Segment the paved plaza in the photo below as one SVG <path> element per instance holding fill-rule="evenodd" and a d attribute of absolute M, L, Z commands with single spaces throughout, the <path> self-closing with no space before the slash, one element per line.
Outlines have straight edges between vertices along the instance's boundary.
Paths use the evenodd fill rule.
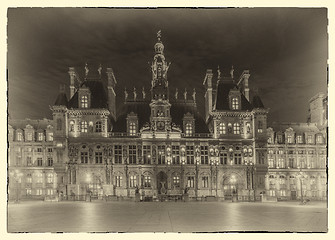
<path fill-rule="evenodd" d="M 306 205 L 300 205 L 296 202 L 260 203 L 212 202 L 142 202 L 138 203 L 132 202 L 22 202 L 18 204 L 8 203 L 8 232 L 214 232 L 237 231 L 260 231 L 281 232 L 285 231 L 296 232 L 327 232 L 327 204 L 323 202 L 311 202 Z"/>

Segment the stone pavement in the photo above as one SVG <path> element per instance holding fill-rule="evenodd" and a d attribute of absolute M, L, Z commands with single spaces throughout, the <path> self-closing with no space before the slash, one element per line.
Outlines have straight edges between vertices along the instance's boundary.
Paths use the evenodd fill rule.
<path fill-rule="evenodd" d="M 236 231 L 305 232 L 327 232 L 327 204 L 323 202 L 311 202 L 306 205 L 299 205 L 299 202 L 253 203 L 209 202 L 142 202 L 138 203 L 130 202 L 22 202 L 18 204 L 10 203 L 8 207 L 8 232 L 115 232 L 215 232 Z"/>

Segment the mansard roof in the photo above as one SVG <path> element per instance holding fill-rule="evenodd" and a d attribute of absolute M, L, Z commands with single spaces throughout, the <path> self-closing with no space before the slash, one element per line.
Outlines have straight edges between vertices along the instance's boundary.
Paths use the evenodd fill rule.
<path fill-rule="evenodd" d="M 215 109 L 220 111 L 221 110 L 229 110 L 231 109 L 229 105 L 229 94 L 230 90 L 234 89 L 238 89 L 237 85 L 232 81 L 228 81 L 224 80 L 225 81 L 219 81 L 217 88 L 216 101 L 216 107 Z M 253 107 L 252 106 L 248 100 L 247 100 L 243 94 L 241 94 L 241 110 L 252 110 Z"/>
<path fill-rule="evenodd" d="M 101 80 L 87 80 L 81 84 L 81 87 L 85 87 L 89 88 L 91 95 L 91 108 L 108 108 L 108 102 L 107 91 L 104 86 Z M 69 101 L 68 104 L 68 108 L 78 108 L 78 90 Z"/>
<path fill-rule="evenodd" d="M 300 134 L 308 132 L 320 132 L 315 123 L 275 123 L 277 122 L 273 123 L 269 126 L 276 132 L 284 132 L 288 129 L 290 128 L 293 129 L 294 132 Z"/>
<path fill-rule="evenodd" d="M 28 125 L 32 126 L 35 130 L 42 129 L 47 129 L 47 128 L 50 124 L 52 127 L 53 123 L 53 120 L 44 118 L 44 119 L 37 120 L 27 119 L 10 119 L 8 120 L 8 124 L 14 129 L 25 129 L 27 125 Z"/>
<path fill-rule="evenodd" d="M 127 132 L 127 115 L 132 112 L 137 114 L 138 119 L 139 129 L 141 129 L 146 123 L 150 123 L 150 116 L 151 112 L 150 105 L 150 101 L 132 101 L 125 104 L 121 113 L 117 120 L 113 125 L 113 132 Z M 195 104 L 181 103 L 172 101 L 171 104 L 170 115 L 171 113 L 172 123 L 178 125 L 182 128 L 183 124 L 183 120 L 184 114 L 190 113 L 194 115 L 195 123 L 195 133 L 209 133 L 208 128 L 204 120 L 201 116 L 197 111 Z"/>
<path fill-rule="evenodd" d="M 253 98 L 252 104 L 254 108 L 264 108 L 264 105 L 261 99 L 258 95 L 255 95 Z"/>
<path fill-rule="evenodd" d="M 61 92 L 63 93 L 59 93 L 59 95 L 58 95 L 54 105 L 59 106 L 66 106 L 67 108 L 68 102 L 67 97 L 65 93 Z"/>

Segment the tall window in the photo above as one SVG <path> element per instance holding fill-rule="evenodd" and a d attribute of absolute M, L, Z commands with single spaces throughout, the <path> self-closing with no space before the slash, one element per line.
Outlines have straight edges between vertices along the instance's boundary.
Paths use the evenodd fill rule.
<path fill-rule="evenodd" d="M 22 141 L 23 140 L 23 136 L 22 132 L 17 132 L 17 141 Z"/>
<path fill-rule="evenodd" d="M 194 164 L 194 147 L 192 146 L 186 146 L 187 163 L 188 164 Z"/>
<path fill-rule="evenodd" d="M 293 139 L 292 135 L 288 135 L 287 138 L 287 142 L 289 143 L 293 143 Z"/>
<path fill-rule="evenodd" d="M 44 136 L 42 132 L 39 132 L 38 135 L 38 141 L 43 141 L 43 138 Z"/>
<path fill-rule="evenodd" d="M 173 186 L 178 187 L 180 186 L 180 180 L 179 176 L 173 176 Z"/>
<path fill-rule="evenodd" d="M 38 173 L 36 176 L 36 182 L 39 183 L 43 183 L 43 177 L 42 173 Z"/>
<path fill-rule="evenodd" d="M 62 120 L 61 119 L 57 119 L 56 125 L 57 127 L 56 128 L 58 131 L 62 130 Z"/>
<path fill-rule="evenodd" d="M 97 121 L 95 125 L 95 132 L 102 132 L 102 125 L 101 121 Z"/>
<path fill-rule="evenodd" d="M 136 134 L 136 123 L 134 122 L 130 122 L 129 125 L 129 135 L 131 136 L 135 136 Z"/>
<path fill-rule="evenodd" d="M 158 148 L 158 164 L 165 164 L 165 146 L 163 145 L 159 145 Z"/>
<path fill-rule="evenodd" d="M 258 121 L 258 133 L 262 133 L 263 131 L 263 125 L 262 121 Z"/>
<path fill-rule="evenodd" d="M 53 166 L 53 158 L 52 157 L 49 157 L 47 158 L 48 166 Z"/>
<path fill-rule="evenodd" d="M 37 152 L 40 153 L 42 153 L 42 148 L 38 147 L 40 148 L 37 148 Z"/>
<path fill-rule="evenodd" d="M 194 188 L 194 176 L 188 176 L 187 179 L 187 187 L 190 188 Z"/>
<path fill-rule="evenodd" d="M 208 146 L 200 146 L 201 154 L 201 164 L 208 164 Z"/>
<path fill-rule="evenodd" d="M 88 152 L 81 152 L 81 163 L 86 164 L 88 163 Z"/>
<path fill-rule="evenodd" d="M 279 143 L 283 143 L 283 136 L 280 134 L 278 134 L 277 137 L 277 142 Z"/>
<path fill-rule="evenodd" d="M 114 150 L 114 154 L 115 164 L 122 164 L 122 146 L 120 145 L 115 145 Z"/>
<path fill-rule="evenodd" d="M 294 168 L 294 158 L 289 158 L 289 166 L 290 168 Z"/>
<path fill-rule="evenodd" d="M 268 158 L 268 162 L 269 168 L 274 168 L 274 160 L 272 156 Z"/>
<path fill-rule="evenodd" d="M 202 179 L 202 187 L 204 188 L 208 188 L 208 176 L 203 176 Z"/>
<path fill-rule="evenodd" d="M 51 132 L 49 132 L 47 136 L 48 136 L 48 141 L 53 141 L 53 133 Z"/>
<path fill-rule="evenodd" d="M 299 134 L 297 137 L 297 143 L 303 143 L 302 138 L 301 134 L 300 136 Z"/>
<path fill-rule="evenodd" d="M 36 189 L 36 195 L 42 195 L 42 189 Z"/>
<path fill-rule="evenodd" d="M 27 166 L 31 166 L 32 165 L 32 161 L 31 156 L 27 156 L 26 158 L 27 162 Z"/>
<path fill-rule="evenodd" d="M 136 164 L 136 145 L 129 145 L 129 149 L 128 153 L 129 159 L 129 164 Z"/>
<path fill-rule="evenodd" d="M 149 176 L 144 176 L 144 187 L 151 187 L 151 177 Z"/>
<path fill-rule="evenodd" d="M 151 164 L 151 146 L 149 145 L 143 145 L 143 163 L 146 164 Z"/>
<path fill-rule="evenodd" d="M 42 166 L 43 165 L 43 161 L 42 158 L 37 158 L 37 166 Z"/>
<path fill-rule="evenodd" d="M 232 110 L 238 110 L 239 108 L 239 104 L 238 99 L 239 98 L 236 97 L 232 98 Z"/>
<path fill-rule="evenodd" d="M 33 140 L 33 136 L 32 132 L 28 132 L 27 135 L 27 141 L 32 141 Z"/>
<path fill-rule="evenodd" d="M 81 108 L 88 108 L 88 97 L 85 95 L 81 97 Z"/>
<path fill-rule="evenodd" d="M 226 166 L 227 162 L 227 153 L 221 151 L 220 154 L 220 164 L 225 164 Z"/>
<path fill-rule="evenodd" d="M 317 135 L 317 140 L 316 138 L 317 142 L 318 143 L 323 143 L 323 136 L 321 135 Z"/>
<path fill-rule="evenodd" d="M 233 133 L 236 134 L 240 134 L 240 127 L 239 123 L 234 123 L 233 128 Z"/>
<path fill-rule="evenodd" d="M 131 177 L 130 175 L 130 187 L 133 188 L 137 186 L 137 180 L 136 176 L 132 175 Z"/>
<path fill-rule="evenodd" d="M 121 187 L 122 185 L 122 176 L 115 176 L 115 181 L 116 187 Z"/>
<path fill-rule="evenodd" d="M 102 152 L 95 152 L 95 163 L 98 164 L 102 164 Z"/>
<path fill-rule="evenodd" d="M 28 183 L 32 183 L 32 175 L 31 174 L 27 174 L 26 182 Z"/>
<path fill-rule="evenodd" d="M 186 123 L 185 128 L 185 132 L 186 136 L 192 136 L 193 134 L 192 124 L 190 123 Z"/>
<path fill-rule="evenodd" d="M 75 123 L 72 119 L 69 123 L 69 130 L 70 132 L 74 132 L 75 124 Z"/>
<path fill-rule="evenodd" d="M 179 146 L 173 145 L 172 145 L 172 164 L 180 164 L 180 158 L 179 153 L 180 155 Z"/>
<path fill-rule="evenodd" d="M 87 133 L 88 131 L 88 125 L 86 121 L 82 121 L 81 124 L 81 132 L 83 133 Z"/>
<path fill-rule="evenodd" d="M 234 156 L 234 160 L 235 164 L 239 164 L 239 166 L 242 162 L 241 153 L 235 153 Z"/>
<path fill-rule="evenodd" d="M 53 183 L 54 177 L 52 173 L 48 173 L 47 176 L 47 183 Z"/>
<path fill-rule="evenodd" d="M 313 142 L 312 135 L 308 135 L 307 138 L 307 142 L 308 144 L 312 144 Z"/>
<path fill-rule="evenodd" d="M 226 128 L 225 123 L 220 123 L 219 126 L 219 134 L 222 135 L 222 134 L 226 134 Z"/>
<path fill-rule="evenodd" d="M 280 157 L 278 160 L 278 164 L 279 168 L 285 168 L 285 163 L 284 158 Z"/>

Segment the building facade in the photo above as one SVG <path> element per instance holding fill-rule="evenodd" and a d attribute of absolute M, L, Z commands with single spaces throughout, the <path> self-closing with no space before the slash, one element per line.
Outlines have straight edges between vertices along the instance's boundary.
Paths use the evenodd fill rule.
<path fill-rule="evenodd" d="M 221 76 L 220 70 L 214 75 L 212 70 L 207 69 L 203 82 L 205 90 L 205 115 L 204 119 L 197 111 L 196 90 L 192 90 L 190 95 L 186 89 L 180 95 L 177 88 L 172 94 L 167 76 L 170 65 L 165 59 L 164 46 L 158 33 L 151 68 L 152 77 L 147 81 L 151 83 L 150 92 L 140 91 L 124 92 L 124 104 L 117 115 L 116 95 L 115 88 L 117 81 L 111 68 L 107 68 L 104 73 L 100 66 L 95 75 L 85 65 L 85 76 L 80 76 L 74 67 L 69 68 L 70 82 L 70 95 L 68 100 L 63 86 L 52 108 L 53 120 L 33 121 L 9 121 L 9 199 L 69 196 L 84 199 L 88 194 L 94 197 L 113 196 L 132 198 L 137 191 L 144 197 L 154 197 L 187 194 L 190 198 L 199 199 L 209 196 L 218 199 L 231 199 L 235 197 L 241 201 L 252 201 L 260 198 L 261 193 L 274 195 L 269 179 L 273 175 L 283 175 L 272 163 L 270 168 L 269 162 L 270 150 L 292 147 L 285 143 L 269 142 L 270 129 L 267 130 L 267 111 L 259 96 L 250 97 L 249 84 L 250 73 L 246 69 L 237 79 L 232 68 L 229 76 Z M 314 149 L 317 164 L 321 165 L 318 154 L 327 147 L 324 143 L 303 146 L 306 154 Z M 325 176 L 325 168 L 320 168 L 315 176 L 317 180 L 316 185 L 320 190 L 318 197 L 324 196 L 321 176 Z M 311 171 L 316 169 L 300 168 L 300 172 Z M 287 191 L 285 196 L 295 196 L 292 192 Z M 293 170 L 285 169 L 286 176 Z M 44 122 L 44 126 L 32 123 Z M 308 154 L 306 162 L 311 161 Z"/>

